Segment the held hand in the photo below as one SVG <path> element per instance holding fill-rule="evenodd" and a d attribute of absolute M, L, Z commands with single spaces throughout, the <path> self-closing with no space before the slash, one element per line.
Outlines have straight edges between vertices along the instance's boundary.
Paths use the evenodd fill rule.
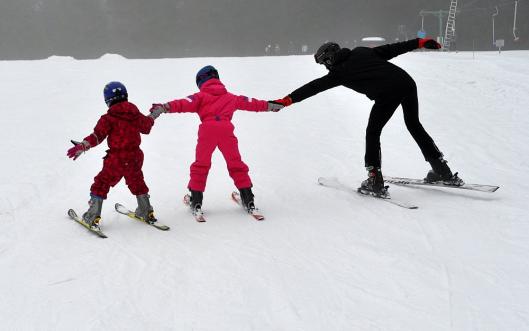
<path fill-rule="evenodd" d="M 67 155 L 69 158 L 73 158 L 73 160 L 75 160 L 83 153 L 87 150 L 88 150 L 90 146 L 89 145 L 87 141 L 80 142 L 72 140 L 71 141 L 73 145 L 75 146 L 69 149 L 68 148 Z"/>
<path fill-rule="evenodd" d="M 152 117 L 153 119 L 157 119 L 161 114 L 167 112 L 169 109 L 169 105 L 167 104 L 152 104 L 152 106 L 150 110 L 149 109 L 150 113 L 148 116 Z"/>
<path fill-rule="evenodd" d="M 434 49 L 439 49 L 443 46 L 436 41 L 430 38 L 420 38 L 419 41 L 419 48 Z"/>
<path fill-rule="evenodd" d="M 268 107 L 267 111 L 272 112 L 277 112 L 284 108 L 284 105 L 281 104 L 276 102 L 277 101 L 268 101 Z"/>
<path fill-rule="evenodd" d="M 283 105 L 285 107 L 290 106 L 293 102 L 290 96 L 286 96 L 286 97 L 272 101 L 272 102 Z"/>

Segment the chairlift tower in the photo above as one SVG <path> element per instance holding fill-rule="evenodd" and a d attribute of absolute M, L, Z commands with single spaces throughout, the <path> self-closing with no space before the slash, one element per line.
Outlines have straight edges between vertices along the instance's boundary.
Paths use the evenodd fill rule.
<path fill-rule="evenodd" d="M 422 20 L 422 25 L 421 30 L 424 31 L 424 17 L 427 16 L 433 16 L 437 18 L 438 20 L 439 29 L 438 36 L 438 42 L 442 42 L 443 25 L 443 21 L 445 16 L 448 15 L 448 11 L 444 10 L 436 10 L 438 11 L 430 10 L 422 10 L 419 12 L 419 16 L 421 16 Z"/>
<path fill-rule="evenodd" d="M 453 42 L 455 42 L 456 34 L 455 36 L 456 27 L 455 23 L 456 23 L 457 4 L 457 0 L 451 0 L 450 8 L 448 14 L 447 22 L 446 26 L 444 39 L 443 42 L 443 46 L 444 50 L 450 50 L 450 47 Z"/>

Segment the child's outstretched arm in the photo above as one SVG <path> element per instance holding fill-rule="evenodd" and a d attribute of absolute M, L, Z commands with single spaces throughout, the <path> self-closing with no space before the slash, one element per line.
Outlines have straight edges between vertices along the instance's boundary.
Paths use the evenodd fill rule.
<path fill-rule="evenodd" d="M 198 93 L 189 96 L 183 99 L 179 99 L 171 101 L 165 104 L 169 107 L 167 107 L 167 113 L 194 113 L 198 112 L 199 107 L 200 103 L 200 98 Z"/>
<path fill-rule="evenodd" d="M 93 133 L 86 137 L 80 142 L 72 140 L 71 141 L 75 146 L 71 148 L 67 151 L 67 156 L 75 160 L 83 153 L 91 148 L 96 146 L 102 142 L 108 135 L 110 129 L 110 125 L 105 115 L 100 118 L 95 127 Z"/>
<path fill-rule="evenodd" d="M 268 111 L 277 112 L 285 106 L 280 103 L 273 101 L 266 101 L 255 99 L 250 99 L 245 96 L 237 96 L 237 109 L 260 112 L 261 111 Z"/>
<path fill-rule="evenodd" d="M 200 102 L 198 94 L 195 94 L 183 99 L 178 99 L 162 104 L 158 103 L 152 105 L 149 116 L 155 119 L 163 113 L 179 113 L 198 112 Z"/>

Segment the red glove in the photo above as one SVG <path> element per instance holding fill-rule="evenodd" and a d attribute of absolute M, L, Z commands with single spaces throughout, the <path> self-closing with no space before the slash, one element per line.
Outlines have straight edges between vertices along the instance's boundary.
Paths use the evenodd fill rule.
<path fill-rule="evenodd" d="M 419 48 L 434 49 L 439 49 L 443 46 L 436 41 L 430 38 L 420 38 L 418 42 L 418 46 Z"/>
<path fill-rule="evenodd" d="M 287 96 L 281 99 L 274 100 L 273 102 L 280 104 L 286 107 L 291 105 L 293 102 L 290 96 Z"/>
<path fill-rule="evenodd" d="M 72 144 L 75 146 L 71 148 L 67 151 L 67 155 L 69 158 L 73 158 L 73 160 L 75 160 L 83 153 L 90 148 L 88 142 L 82 141 L 84 142 L 79 142 L 71 140 Z"/>

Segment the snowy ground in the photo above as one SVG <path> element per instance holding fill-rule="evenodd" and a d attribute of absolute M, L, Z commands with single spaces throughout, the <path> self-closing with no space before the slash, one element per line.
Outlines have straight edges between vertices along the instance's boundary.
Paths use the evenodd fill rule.
<path fill-rule="evenodd" d="M 371 101 L 342 87 L 331 90 L 275 114 L 239 112 L 233 117 L 243 157 L 250 167 L 257 204 L 268 218 L 263 222 L 255 222 L 228 199 L 233 187 L 220 154 L 215 152 L 204 203 L 208 223 L 196 223 L 181 202 L 188 179 L 188 167 L 193 160 L 198 118 L 194 115 L 161 115 L 150 135 L 143 138 L 144 170 L 158 218 L 173 228 L 166 233 L 129 220 L 113 211 L 113 203 L 136 204 L 123 182 L 113 189 L 104 206 L 102 227 L 110 238 L 101 240 L 67 218 L 68 207 L 84 212 L 92 179 L 101 168 L 105 145 L 95 148 L 73 163 L 65 155 L 70 139 L 80 139 L 89 133 L 105 109 L 101 89 L 109 80 L 120 80 L 128 86 L 131 100 L 146 113 L 150 103 L 184 97 L 195 91 L 194 73 L 205 64 L 215 64 L 228 88 L 234 93 L 265 99 L 282 97 L 304 83 L 325 73 L 323 68 L 313 63 L 310 56 L 251 58 L 209 58 L 162 60 L 128 60 L 108 55 L 99 60 L 83 61 L 56 57 L 41 61 L 0 62 L 0 106 L 3 116 L 0 138 L 0 224 L 0 323 L 3 330 L 447 330 L 529 330 L 529 222 L 526 214 L 529 194 L 529 51 L 494 53 L 412 53 L 393 60 L 411 73 L 418 83 L 422 122 L 453 167 L 468 182 L 501 185 L 500 190 L 493 194 L 444 189 L 391 187 L 392 196 L 420 205 L 419 210 L 406 210 L 386 203 L 317 186 L 318 176 L 336 176 L 354 187 L 366 176 L 363 167 L 364 132 Z M 423 177 L 428 168 L 397 112 L 382 134 L 383 170 L 386 175 Z"/>

